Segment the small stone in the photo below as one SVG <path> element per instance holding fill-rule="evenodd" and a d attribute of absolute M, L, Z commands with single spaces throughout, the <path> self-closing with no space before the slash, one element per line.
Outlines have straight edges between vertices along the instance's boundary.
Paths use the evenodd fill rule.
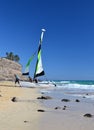
<path fill-rule="evenodd" d="M 66 108 L 65 107 L 61 110 L 65 110 Z"/>
<path fill-rule="evenodd" d="M 62 108 L 58 106 L 53 109 L 60 109 Z"/>
<path fill-rule="evenodd" d="M 45 110 L 39 109 L 39 110 L 36 111 L 40 112 L 45 112 Z"/>
<path fill-rule="evenodd" d="M 85 117 L 92 117 L 92 115 L 88 113 L 83 116 Z"/>
<path fill-rule="evenodd" d="M 11 100 L 11 101 L 16 102 L 17 102 L 16 97 L 13 97 Z"/>
<path fill-rule="evenodd" d="M 24 123 L 25 123 L 29 122 L 25 120 Z"/>
<path fill-rule="evenodd" d="M 67 106 L 64 106 L 62 110 L 65 110 Z"/>
<path fill-rule="evenodd" d="M 76 99 L 75 102 L 80 102 L 80 100 Z"/>
<path fill-rule="evenodd" d="M 62 99 L 61 101 L 65 102 L 69 102 L 71 100 L 67 99 Z"/>
<path fill-rule="evenodd" d="M 37 98 L 38 99 L 43 99 L 47 100 L 48 99 L 52 99 L 52 97 L 48 96 L 42 96 Z"/>
<path fill-rule="evenodd" d="M 41 94 L 44 94 L 44 92 L 41 92 Z"/>

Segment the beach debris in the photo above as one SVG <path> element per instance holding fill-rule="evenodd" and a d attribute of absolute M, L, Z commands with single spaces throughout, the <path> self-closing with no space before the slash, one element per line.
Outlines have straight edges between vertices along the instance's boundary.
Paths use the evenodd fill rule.
<path fill-rule="evenodd" d="M 60 109 L 62 108 L 59 106 L 58 106 L 54 108 L 55 110 Z M 64 110 L 65 110 L 67 106 L 65 106 L 61 109 Z"/>
<path fill-rule="evenodd" d="M 1 98 L 3 96 L 1 95 L 0 95 Z"/>
<path fill-rule="evenodd" d="M 48 96 L 42 96 L 37 98 L 38 99 L 43 99 L 47 100 L 48 99 L 52 99 L 52 97 Z"/>
<path fill-rule="evenodd" d="M 16 102 L 17 102 L 16 96 L 15 98 L 14 96 L 11 100 L 11 101 Z"/>
<path fill-rule="evenodd" d="M 80 102 L 80 100 L 76 99 L 75 102 Z"/>
<path fill-rule="evenodd" d="M 89 95 L 87 92 L 86 95 Z"/>
<path fill-rule="evenodd" d="M 83 98 L 86 98 L 84 95 Z"/>
<path fill-rule="evenodd" d="M 60 101 L 65 102 L 70 102 L 70 100 L 68 99 L 63 99 Z"/>
<path fill-rule="evenodd" d="M 36 111 L 41 112 L 45 112 L 45 110 L 39 109 Z"/>
<path fill-rule="evenodd" d="M 61 110 L 65 110 L 66 108 L 65 107 Z"/>
<path fill-rule="evenodd" d="M 24 123 L 28 123 L 29 122 L 25 120 Z"/>
<path fill-rule="evenodd" d="M 55 109 L 62 109 L 60 108 L 62 107 L 58 106 L 53 109 L 57 110 Z"/>
<path fill-rule="evenodd" d="M 65 110 L 67 106 L 64 106 L 62 110 Z"/>
<path fill-rule="evenodd" d="M 44 94 L 44 92 L 41 92 L 41 94 Z"/>
<path fill-rule="evenodd" d="M 83 116 L 85 117 L 89 117 L 89 118 L 93 116 L 94 115 L 92 115 L 89 113 L 88 113 Z"/>

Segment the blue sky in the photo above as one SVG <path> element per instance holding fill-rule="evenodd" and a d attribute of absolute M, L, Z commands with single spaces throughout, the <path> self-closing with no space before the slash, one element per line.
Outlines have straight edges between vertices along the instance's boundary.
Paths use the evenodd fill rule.
<path fill-rule="evenodd" d="M 11 50 L 14 54 L 18 54 L 20 57 L 20 63 L 21 63 L 23 67 L 23 71 L 28 60 L 33 53 L 37 50 L 41 32 L 41 29 L 44 28 L 46 29 L 44 36 L 42 47 L 42 55 L 43 65 L 46 75 L 47 79 L 61 79 L 65 80 L 74 79 L 94 79 L 94 1 L 92 0 L 39 0 L 41 1 L 35 0 L 0 0 L 0 46 L 1 44 L 0 51 L 0 56 L 2 57 L 6 56 L 6 52 L 11 52 Z M 30 72 L 33 76 L 36 59 L 36 57 L 33 62 L 31 64 Z"/>

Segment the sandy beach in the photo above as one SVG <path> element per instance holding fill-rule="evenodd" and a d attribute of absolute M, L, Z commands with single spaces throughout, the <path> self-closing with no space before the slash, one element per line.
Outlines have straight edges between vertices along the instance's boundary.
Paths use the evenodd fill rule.
<path fill-rule="evenodd" d="M 33 129 L 34 130 L 38 130 L 38 125 L 40 117 L 41 116 L 39 112 L 36 111 L 40 108 L 42 108 L 41 107 L 37 98 L 40 94 L 38 93 L 38 89 L 36 88 L 24 88 L 16 86 L 16 88 L 14 82 L 10 82 L 6 81 L 8 82 L 0 82 L 0 129 L 3 130 L 29 130 Z M 14 102 L 10 100 L 14 97 L 16 97 L 17 101 L 18 102 Z"/>
<path fill-rule="evenodd" d="M 46 97 L 48 94 L 44 92 L 39 91 L 43 88 L 23 88 L 18 86 L 17 84 L 16 88 L 14 82 L 6 81 L 8 82 L 0 82 L 0 129 L 3 130 L 49 130 L 93 130 L 94 128 L 94 105 L 93 100 L 90 100 L 87 98 L 80 97 L 79 98 L 75 96 L 71 98 L 70 94 L 67 94 L 66 98 L 63 94 L 62 97 L 63 98 L 69 99 L 71 101 L 65 102 L 61 101 L 61 99 L 54 98 L 52 95 L 52 99 L 44 100 L 46 99 L 36 99 L 39 97 Z M 92 117 L 85 117 L 84 115 L 88 113 L 92 115 Z M 38 112 L 38 110 L 44 110 L 44 112 Z M 12 101 L 12 100 L 14 96 L 16 100 L 14 101 Z M 76 99 L 80 100 L 78 101 L 80 102 L 76 102 Z M 47 91 L 47 88 L 44 88 L 44 90 L 46 89 Z M 58 104 L 59 102 L 59 106 Z"/>

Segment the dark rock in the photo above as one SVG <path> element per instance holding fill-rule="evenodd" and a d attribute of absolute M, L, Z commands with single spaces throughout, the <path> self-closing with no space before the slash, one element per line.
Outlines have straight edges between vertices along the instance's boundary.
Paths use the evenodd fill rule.
<path fill-rule="evenodd" d="M 65 107 L 61 110 L 65 110 L 66 108 Z"/>
<path fill-rule="evenodd" d="M 25 123 L 29 122 L 25 120 L 24 123 Z"/>
<path fill-rule="evenodd" d="M 65 110 L 67 106 L 64 106 L 62 110 Z"/>
<path fill-rule="evenodd" d="M 45 112 L 45 110 L 39 109 L 39 110 L 36 111 L 40 112 Z"/>
<path fill-rule="evenodd" d="M 15 98 L 14 96 L 11 100 L 11 101 L 16 102 L 17 102 L 16 96 Z"/>
<path fill-rule="evenodd" d="M 44 92 L 41 92 L 41 94 L 44 94 Z"/>
<path fill-rule="evenodd" d="M 55 109 L 60 109 L 62 108 L 58 106 L 53 109 L 57 110 Z"/>
<path fill-rule="evenodd" d="M 60 101 L 65 102 L 69 102 L 71 100 L 67 99 L 63 99 Z"/>
<path fill-rule="evenodd" d="M 47 100 L 48 99 L 52 99 L 52 97 L 48 96 L 42 96 L 37 98 L 38 99 L 43 99 Z"/>
<path fill-rule="evenodd" d="M 92 115 L 88 113 L 83 116 L 85 117 L 92 117 Z"/>
<path fill-rule="evenodd" d="M 75 102 L 80 102 L 80 100 L 76 99 Z"/>

